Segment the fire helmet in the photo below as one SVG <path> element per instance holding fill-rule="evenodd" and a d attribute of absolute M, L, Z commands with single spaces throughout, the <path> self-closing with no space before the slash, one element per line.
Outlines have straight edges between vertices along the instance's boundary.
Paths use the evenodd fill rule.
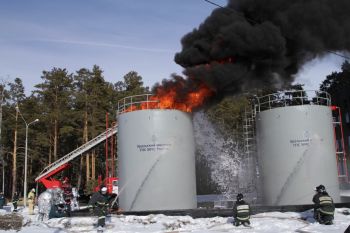
<path fill-rule="evenodd" d="M 239 195 L 238 193 L 236 197 L 237 201 L 239 201 L 243 200 L 243 194 L 239 193 Z"/>
<path fill-rule="evenodd" d="M 107 193 L 107 189 L 104 185 L 102 188 L 101 186 L 101 192 L 102 194 L 106 194 Z"/>
<path fill-rule="evenodd" d="M 322 185 L 317 186 L 315 189 L 315 191 L 319 192 L 317 193 L 322 193 L 326 191 L 325 186 L 321 184 Z"/>

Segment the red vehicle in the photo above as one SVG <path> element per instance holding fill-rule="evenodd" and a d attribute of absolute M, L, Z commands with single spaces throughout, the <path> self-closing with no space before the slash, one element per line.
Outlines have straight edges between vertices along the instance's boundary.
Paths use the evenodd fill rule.
<path fill-rule="evenodd" d="M 107 130 L 88 142 L 49 165 L 43 170 L 35 180 L 37 182 L 41 182 L 48 189 L 59 188 L 63 188 L 62 182 L 58 180 L 53 178 L 53 176 L 64 170 L 70 166 L 69 162 L 100 143 L 106 140 L 117 133 L 117 126 L 116 124 L 111 127 L 107 129 Z M 118 193 L 118 178 L 114 177 L 109 177 L 105 180 L 105 184 L 108 190 L 108 193 L 112 195 L 117 197 Z M 99 183 L 97 191 L 102 183 L 102 179 L 99 175 Z M 106 161 L 106 175 L 108 168 L 108 164 Z M 114 166 L 112 163 L 112 169 Z"/>
<path fill-rule="evenodd" d="M 107 193 L 111 194 L 112 195 L 118 195 L 118 180 L 120 180 L 116 177 L 108 177 L 106 181 L 105 179 L 105 184 L 104 184 L 107 188 Z M 99 191 L 101 186 L 102 184 L 103 186 L 102 178 L 100 175 L 98 178 L 98 186 L 95 187 L 94 191 Z"/>

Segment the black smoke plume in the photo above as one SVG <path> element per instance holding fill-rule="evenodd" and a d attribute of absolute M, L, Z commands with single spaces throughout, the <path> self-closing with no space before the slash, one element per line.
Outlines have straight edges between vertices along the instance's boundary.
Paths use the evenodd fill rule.
<path fill-rule="evenodd" d="M 255 88 L 268 86 L 287 87 L 293 80 L 295 75 L 304 63 L 316 57 L 325 55 L 332 51 L 342 52 L 350 51 L 350 0 L 230 0 L 225 7 L 216 9 L 200 26 L 182 38 L 182 51 L 175 55 L 175 62 L 184 67 L 184 73 L 187 77 L 186 89 L 197 88 L 202 81 L 220 96 L 237 93 Z M 164 86 L 168 81 L 163 81 Z"/>

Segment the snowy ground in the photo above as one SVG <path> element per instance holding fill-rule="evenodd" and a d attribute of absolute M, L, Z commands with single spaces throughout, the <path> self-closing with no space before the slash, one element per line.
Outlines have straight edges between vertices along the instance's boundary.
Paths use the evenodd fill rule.
<path fill-rule="evenodd" d="M 350 224 L 350 215 L 344 215 L 342 211 L 346 210 L 350 211 L 350 209 L 344 208 L 337 208 L 335 216 L 334 225 L 328 226 L 322 225 L 315 223 L 312 217 L 312 210 L 301 213 L 290 212 L 286 213 L 276 212 L 271 212 L 258 214 L 251 216 L 251 228 L 247 228 L 242 226 L 236 227 L 232 225 L 232 218 L 217 217 L 211 218 L 202 218 L 194 219 L 188 216 L 171 216 L 159 215 L 137 216 L 112 215 L 107 218 L 105 233 L 120 232 L 126 233 L 131 232 L 167 232 L 171 233 L 180 232 L 213 233 L 218 232 L 235 232 L 280 233 L 295 232 L 306 233 L 310 232 L 319 233 L 343 233 Z M 78 232 L 82 233 L 87 232 L 96 232 L 95 222 L 98 220 L 94 217 L 80 217 L 53 219 L 43 222 L 37 222 L 37 215 L 28 215 L 26 210 L 20 212 L 24 217 L 25 226 L 18 233 L 60 233 L 69 232 L 73 233 Z M 15 230 L 7 231 L 0 230 L 1 233 L 15 233 Z M 5 214 L 5 211 L 1 211 L 0 214 Z"/>

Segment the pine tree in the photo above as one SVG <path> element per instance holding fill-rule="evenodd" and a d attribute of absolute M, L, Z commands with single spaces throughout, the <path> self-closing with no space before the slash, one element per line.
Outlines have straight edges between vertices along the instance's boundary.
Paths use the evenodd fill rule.
<path fill-rule="evenodd" d="M 67 69 L 54 68 L 50 71 L 43 71 L 43 75 L 42 77 L 43 83 L 36 85 L 37 90 L 34 92 L 42 103 L 43 119 L 48 126 L 48 137 L 50 140 L 51 146 L 50 144 L 49 160 L 50 162 L 58 160 L 59 144 L 59 138 L 61 134 L 70 135 L 72 134 L 74 130 L 72 126 L 71 109 L 72 101 L 73 81 L 72 74 L 68 74 Z M 70 146 L 65 145 L 61 150 L 63 153 L 71 150 Z"/>
<path fill-rule="evenodd" d="M 21 79 L 20 78 L 16 78 L 13 83 L 9 83 L 10 89 L 9 93 L 10 95 L 10 99 L 15 107 L 15 125 L 13 131 L 13 140 L 12 161 L 12 196 L 17 190 L 18 183 L 17 178 L 17 147 L 18 149 L 17 141 L 18 127 L 19 109 L 21 104 L 25 97 L 24 91 L 24 87 Z"/>

